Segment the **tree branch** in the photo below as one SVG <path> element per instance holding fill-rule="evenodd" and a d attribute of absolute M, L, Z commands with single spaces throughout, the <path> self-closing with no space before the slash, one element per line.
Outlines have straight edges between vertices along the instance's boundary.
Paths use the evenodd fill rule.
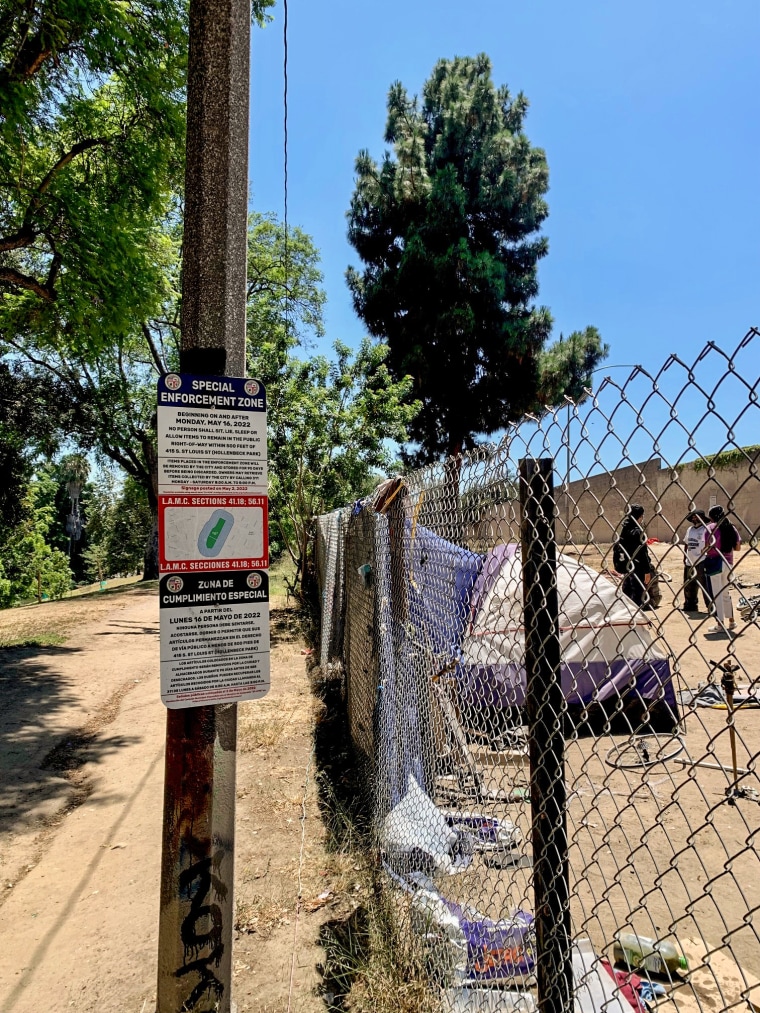
<path fill-rule="evenodd" d="M 168 371 L 159 354 L 154 342 L 147 323 L 143 322 L 141 328 L 143 335 L 147 343 L 154 363 L 160 375 L 164 375 Z"/>
<path fill-rule="evenodd" d="M 5 266 L 0 266 L 0 282 L 5 282 L 19 288 L 25 289 L 33 292 L 46 302 L 51 303 L 55 302 L 56 298 L 56 294 L 45 286 L 35 279 L 13 268 Z"/>
<path fill-rule="evenodd" d="M 98 138 L 88 138 L 78 142 L 67 152 L 62 155 L 46 174 L 38 186 L 36 192 L 37 196 L 42 196 L 51 185 L 56 175 L 72 161 L 78 155 L 96 146 L 108 146 L 112 140 L 104 136 Z M 27 218 L 30 214 L 32 206 L 36 206 L 36 196 L 27 213 Z"/>
<path fill-rule="evenodd" d="M 55 162 L 42 179 L 36 188 L 25 213 L 22 225 L 16 232 L 4 237 L 0 238 L 0 252 L 6 252 L 10 250 L 28 247 L 34 242 L 38 234 L 32 227 L 33 217 L 39 206 L 40 200 L 49 188 L 60 171 L 68 165 L 80 154 L 96 146 L 108 146 L 111 142 L 108 137 L 86 138 L 76 143 Z"/>

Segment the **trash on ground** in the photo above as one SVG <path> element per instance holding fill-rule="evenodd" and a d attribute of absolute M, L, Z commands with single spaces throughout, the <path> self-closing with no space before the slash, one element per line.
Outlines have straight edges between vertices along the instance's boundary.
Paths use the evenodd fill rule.
<path fill-rule="evenodd" d="M 624 965 L 630 970 L 643 970 L 651 974 L 659 975 L 669 978 L 673 975 L 680 975 L 688 972 L 688 961 L 675 944 L 667 940 L 656 940 L 630 932 L 618 933 L 614 943 L 613 952 L 615 963 Z"/>
<path fill-rule="evenodd" d="M 641 1005 L 634 1006 L 627 1000 L 623 998 L 615 980 L 607 973 L 602 962 L 595 953 L 589 938 L 575 940 L 572 949 L 572 958 L 575 1006 L 576 1013 L 631 1013 L 632 1008 L 639 1013 L 642 1009 Z"/>
<path fill-rule="evenodd" d="M 407 792 L 401 800 L 388 814 L 383 821 L 380 834 L 381 846 L 386 863 L 393 871 L 402 876 L 414 872 L 451 874 L 467 868 L 472 862 L 472 836 L 458 832 L 450 826 L 443 814 L 420 786 L 413 775 L 409 774 Z"/>

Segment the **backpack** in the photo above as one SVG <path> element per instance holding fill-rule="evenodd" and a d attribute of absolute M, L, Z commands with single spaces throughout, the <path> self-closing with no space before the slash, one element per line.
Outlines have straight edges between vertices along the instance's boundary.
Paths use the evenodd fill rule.
<path fill-rule="evenodd" d="M 627 573 L 628 569 L 628 557 L 619 540 L 616 540 L 613 545 L 613 569 L 619 573 Z"/>

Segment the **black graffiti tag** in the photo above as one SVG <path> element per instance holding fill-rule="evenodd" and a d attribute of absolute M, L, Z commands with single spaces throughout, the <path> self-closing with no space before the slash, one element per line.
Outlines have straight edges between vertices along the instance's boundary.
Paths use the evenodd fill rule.
<path fill-rule="evenodd" d="M 190 901 L 190 909 L 182 921 L 180 931 L 185 957 L 183 965 L 174 972 L 178 978 L 196 972 L 201 977 L 183 1004 L 182 1010 L 191 1011 L 195 1008 L 204 995 L 214 994 L 217 1001 L 224 995 L 225 987 L 211 968 L 219 968 L 224 951 L 222 939 L 222 910 L 218 903 L 208 902 L 212 887 L 216 897 L 224 899 L 228 889 L 217 874 L 224 854 L 223 850 L 218 850 L 213 856 L 201 859 L 180 874 L 179 884 L 181 900 Z M 200 849 L 190 848 L 197 853 Z"/>

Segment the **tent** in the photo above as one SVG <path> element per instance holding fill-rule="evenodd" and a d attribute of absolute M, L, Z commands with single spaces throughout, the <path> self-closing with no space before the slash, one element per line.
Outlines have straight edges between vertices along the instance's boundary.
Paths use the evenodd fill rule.
<path fill-rule="evenodd" d="M 562 685 L 570 716 L 593 730 L 609 729 L 630 731 L 672 731 L 679 718 L 669 662 L 653 639 L 651 621 L 622 592 L 616 583 L 569 556 L 559 553 L 557 571 Z M 498 545 L 486 557 L 470 596 L 470 625 L 460 644 L 458 673 L 460 704 L 469 712 L 487 707 L 500 711 L 521 707 L 525 697 L 525 638 L 523 622 L 522 564 L 517 544 Z"/>

